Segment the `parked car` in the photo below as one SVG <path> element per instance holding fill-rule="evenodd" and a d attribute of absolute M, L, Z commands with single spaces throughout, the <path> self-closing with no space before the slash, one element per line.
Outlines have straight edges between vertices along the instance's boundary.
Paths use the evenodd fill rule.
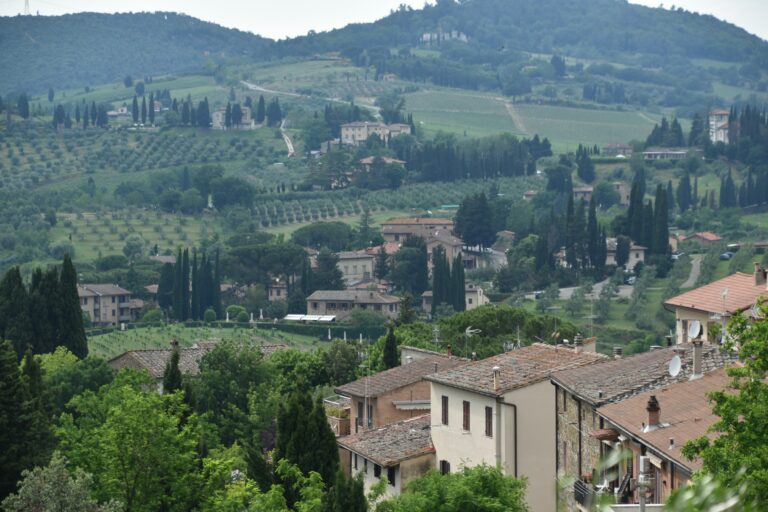
<path fill-rule="evenodd" d="M 733 257 L 733 253 L 728 251 L 723 253 L 722 253 L 719 258 L 720 260 L 725 261 L 729 260 Z"/>
<path fill-rule="evenodd" d="M 629 285 L 634 285 L 636 281 L 636 276 L 633 275 L 625 277 L 624 282 L 624 284 Z"/>

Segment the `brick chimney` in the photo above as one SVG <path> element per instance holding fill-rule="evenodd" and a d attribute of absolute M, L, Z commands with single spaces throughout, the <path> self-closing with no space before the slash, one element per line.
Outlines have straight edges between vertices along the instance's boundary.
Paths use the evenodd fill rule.
<path fill-rule="evenodd" d="M 648 401 L 646 409 L 648 413 L 648 427 L 656 427 L 660 425 L 660 408 L 658 400 L 656 398 L 653 394 Z"/>
<path fill-rule="evenodd" d="M 692 342 L 693 346 L 693 372 L 690 378 L 690 380 L 700 379 L 703 375 L 703 342 L 700 338 Z"/>
<path fill-rule="evenodd" d="M 574 343 L 575 353 L 579 353 L 583 352 L 583 339 L 581 335 L 580 334 L 576 334 L 574 338 Z"/>
<path fill-rule="evenodd" d="M 754 281 L 756 286 L 766 285 L 766 269 L 762 268 L 759 263 L 755 262 L 754 265 Z"/>

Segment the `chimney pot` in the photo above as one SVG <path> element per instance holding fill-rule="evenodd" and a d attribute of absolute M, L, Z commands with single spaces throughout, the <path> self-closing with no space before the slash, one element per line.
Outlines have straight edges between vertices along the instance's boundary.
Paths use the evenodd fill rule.
<path fill-rule="evenodd" d="M 648 413 L 648 427 L 656 426 L 660 424 L 660 408 L 659 403 L 655 395 L 652 395 L 648 401 L 646 409 Z"/>
<path fill-rule="evenodd" d="M 619 359 L 622 357 L 623 353 L 623 348 L 618 346 L 614 346 L 613 349 L 613 354 L 615 359 Z"/>
<path fill-rule="evenodd" d="M 693 341 L 693 373 L 691 376 L 691 381 L 702 377 L 703 372 L 702 369 L 703 361 L 702 363 L 703 355 L 703 341 L 700 339 Z"/>
<path fill-rule="evenodd" d="M 674 438 L 670 437 L 669 440 L 669 449 L 671 449 L 675 447 L 675 445 Z"/>

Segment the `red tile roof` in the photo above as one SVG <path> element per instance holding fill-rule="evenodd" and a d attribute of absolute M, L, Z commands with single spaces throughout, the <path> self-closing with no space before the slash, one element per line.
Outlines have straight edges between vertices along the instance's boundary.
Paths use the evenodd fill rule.
<path fill-rule="evenodd" d="M 526 347 L 471 363 L 461 367 L 427 376 L 426 380 L 495 397 L 501 396 L 507 392 L 533 384 L 549 378 L 554 371 L 578 367 L 608 360 L 605 355 L 589 352 L 576 353 L 572 348 L 561 345 L 549 345 L 541 343 L 535 343 Z M 494 382 L 493 367 L 499 367 L 500 375 L 496 386 Z"/>
<path fill-rule="evenodd" d="M 453 220 L 449 219 L 434 217 L 418 217 L 414 218 L 401 218 L 391 219 L 382 223 L 382 226 L 393 225 L 405 225 L 409 226 L 416 225 L 452 225 L 454 224 Z"/>
<path fill-rule="evenodd" d="M 688 308 L 713 313 L 721 313 L 725 312 L 730 314 L 750 308 L 761 296 L 768 296 L 765 284 L 756 285 L 754 275 L 738 272 L 737 273 L 669 299 L 664 303 L 672 306 Z"/>
<path fill-rule="evenodd" d="M 681 449 L 685 442 L 706 435 L 715 436 L 707 432 L 709 427 L 719 419 L 712 412 L 712 404 L 707 396 L 709 392 L 723 390 L 727 388 L 731 379 L 724 368 L 707 374 L 700 379 L 673 384 L 667 387 L 644 393 L 620 402 L 598 408 L 598 414 L 650 447 L 655 451 L 691 471 L 701 469 L 701 460 L 690 461 L 682 455 Z M 651 396 L 656 396 L 660 407 L 660 422 L 665 426 L 643 433 L 643 423 L 648 421 L 647 403 Z M 674 445 L 670 446 L 669 439 L 674 439 Z"/>
<path fill-rule="evenodd" d="M 403 461 L 419 456 L 435 452 L 430 435 L 431 416 L 428 414 L 394 423 L 375 430 L 366 431 L 344 437 L 338 438 L 338 445 L 358 454 L 369 460 L 384 467 L 392 467 Z"/>
<path fill-rule="evenodd" d="M 688 240 L 696 238 L 700 238 L 700 239 L 712 242 L 721 241 L 723 238 L 712 232 L 706 231 L 704 232 L 698 232 L 693 234 L 686 237 L 685 240 Z"/>

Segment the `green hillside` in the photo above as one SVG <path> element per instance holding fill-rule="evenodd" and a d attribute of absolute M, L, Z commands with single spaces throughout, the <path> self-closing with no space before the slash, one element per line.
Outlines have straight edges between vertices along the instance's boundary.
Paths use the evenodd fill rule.
<path fill-rule="evenodd" d="M 84 13 L 61 16 L 30 16 L 0 17 L 0 70 L 0 90 L 4 93 L 18 91 L 37 93 L 47 91 L 50 86 L 56 89 L 81 88 L 89 85 L 120 81 L 128 74 L 139 80 L 148 75 L 176 73 L 206 69 L 213 73 L 220 64 L 227 61 L 242 59 L 250 60 L 259 58 L 270 45 L 271 41 L 242 31 L 226 28 L 181 14 L 158 12 L 154 13 L 108 14 Z"/>

